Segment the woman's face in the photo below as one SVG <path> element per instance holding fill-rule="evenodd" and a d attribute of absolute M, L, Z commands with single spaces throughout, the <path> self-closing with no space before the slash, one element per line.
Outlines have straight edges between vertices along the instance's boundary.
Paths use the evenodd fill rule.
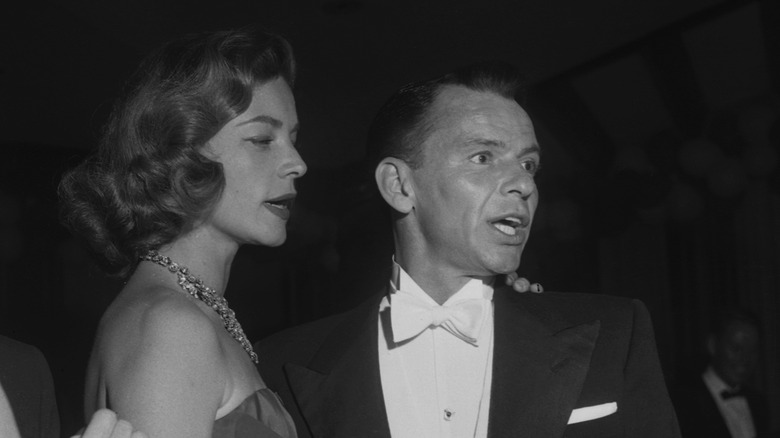
<path fill-rule="evenodd" d="M 207 144 L 204 150 L 206 156 L 222 164 L 226 182 L 224 190 L 214 212 L 203 225 L 217 237 L 224 237 L 240 244 L 246 243 L 273 246 L 281 245 L 286 240 L 286 224 L 290 214 L 290 207 L 296 193 L 294 185 L 295 179 L 305 174 L 307 168 L 295 148 L 298 125 L 295 103 L 291 90 L 284 79 L 278 77 L 255 88 L 252 101 L 247 110 L 224 126 Z"/>

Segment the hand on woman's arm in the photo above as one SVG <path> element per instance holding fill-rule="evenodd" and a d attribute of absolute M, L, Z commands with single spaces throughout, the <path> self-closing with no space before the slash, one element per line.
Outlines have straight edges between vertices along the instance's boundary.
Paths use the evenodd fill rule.
<path fill-rule="evenodd" d="M 113 411 L 106 409 L 100 409 L 94 413 L 90 422 L 82 433 L 75 435 L 70 438 L 147 438 L 147 435 L 140 431 L 134 431 L 132 425 L 127 421 L 118 419 L 116 415 Z"/>
<path fill-rule="evenodd" d="M 21 436 L 18 430 L 13 411 L 1 385 L 0 388 L 0 437 L 7 438 L 17 438 Z"/>

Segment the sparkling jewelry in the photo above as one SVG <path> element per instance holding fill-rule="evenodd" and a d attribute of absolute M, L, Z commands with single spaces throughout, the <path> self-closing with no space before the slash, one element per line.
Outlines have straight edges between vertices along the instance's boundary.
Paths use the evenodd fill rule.
<path fill-rule="evenodd" d="M 140 257 L 140 260 L 149 261 L 164 267 L 169 271 L 176 274 L 178 278 L 178 283 L 181 288 L 190 295 L 201 301 L 218 313 L 227 332 L 240 344 L 250 357 L 250 358 L 256 365 L 258 362 L 258 355 L 254 352 L 251 344 L 245 335 L 240 324 L 236 319 L 234 311 L 229 308 L 227 301 L 224 297 L 217 294 L 215 290 L 208 287 L 203 283 L 201 279 L 189 273 L 189 269 L 174 262 L 168 256 L 163 256 L 156 251 L 150 250 L 144 255 Z"/>

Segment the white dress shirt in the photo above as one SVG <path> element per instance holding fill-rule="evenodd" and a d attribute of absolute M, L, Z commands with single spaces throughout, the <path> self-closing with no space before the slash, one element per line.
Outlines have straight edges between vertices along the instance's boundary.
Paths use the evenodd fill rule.
<path fill-rule="evenodd" d="M 440 306 L 423 291 L 401 267 L 394 263 L 394 271 L 391 280 L 391 297 L 385 297 L 380 305 L 380 314 L 378 351 L 383 392 L 391 436 L 397 438 L 439 437 L 444 438 L 487 437 L 492 374 L 493 322 L 493 287 L 478 280 L 471 280 L 447 301 L 444 306 L 466 299 L 480 298 L 486 300 L 482 312 L 482 323 L 474 345 L 457 337 L 442 327 L 429 327 L 413 338 L 397 344 L 393 342 L 390 326 L 392 294 L 412 294 L 433 306 Z"/>
<path fill-rule="evenodd" d="M 720 395 L 722 391 L 731 389 L 715 372 L 712 367 L 708 367 L 702 375 L 703 380 L 715 402 L 730 432 L 732 438 L 755 438 L 755 430 L 750 409 L 746 399 L 743 397 L 734 397 L 724 400 Z"/>

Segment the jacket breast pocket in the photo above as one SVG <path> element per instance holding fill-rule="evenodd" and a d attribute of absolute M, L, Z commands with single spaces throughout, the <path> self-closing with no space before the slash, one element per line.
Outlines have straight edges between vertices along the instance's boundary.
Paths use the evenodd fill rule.
<path fill-rule="evenodd" d="M 603 417 L 567 425 L 563 436 L 566 438 L 612 438 L 623 437 L 622 430 L 619 419 L 619 415 L 617 412 Z"/>

